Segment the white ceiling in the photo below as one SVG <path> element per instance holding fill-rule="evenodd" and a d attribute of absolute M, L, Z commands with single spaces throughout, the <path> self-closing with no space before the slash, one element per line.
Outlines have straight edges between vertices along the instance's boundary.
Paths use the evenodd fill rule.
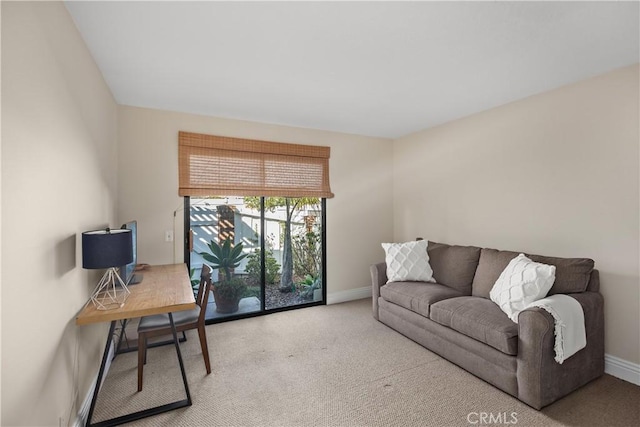
<path fill-rule="evenodd" d="M 117 102 L 121 104 L 392 138 L 398 137 L 615 69 L 639 62 L 639 2 L 218 2 L 153 2 L 65 2 Z"/>

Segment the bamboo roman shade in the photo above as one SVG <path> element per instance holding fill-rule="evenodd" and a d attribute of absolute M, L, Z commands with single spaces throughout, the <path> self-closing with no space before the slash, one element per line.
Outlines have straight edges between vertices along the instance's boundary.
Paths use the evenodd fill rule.
<path fill-rule="evenodd" d="M 209 196 L 218 195 L 301 197 L 333 197 L 329 183 L 329 167 L 330 147 L 280 143 L 191 133 L 180 131 L 179 136 L 179 196 Z"/>

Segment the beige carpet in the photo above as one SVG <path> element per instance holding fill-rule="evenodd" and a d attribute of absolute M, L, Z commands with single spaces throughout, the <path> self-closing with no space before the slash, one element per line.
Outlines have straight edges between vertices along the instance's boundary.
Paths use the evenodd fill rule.
<path fill-rule="evenodd" d="M 370 310 L 370 299 L 341 304 L 309 308 L 210 326 L 207 329 L 213 372 L 206 376 L 197 336 L 192 330 L 186 343 L 181 344 L 193 400 L 193 406 L 132 423 L 138 426 L 460 426 L 483 425 L 553 426 L 640 426 L 640 387 L 606 375 L 541 411 L 536 411 L 420 346 L 373 319 Z M 184 397 L 175 351 L 168 346 L 149 350 L 145 373 L 144 391 L 136 393 L 136 355 L 132 353 L 120 355 L 115 359 L 98 400 L 93 422 Z"/>

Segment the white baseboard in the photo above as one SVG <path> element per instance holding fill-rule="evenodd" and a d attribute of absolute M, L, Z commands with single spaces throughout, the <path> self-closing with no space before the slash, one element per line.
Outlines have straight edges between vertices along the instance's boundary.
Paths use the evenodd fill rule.
<path fill-rule="evenodd" d="M 94 391 L 97 385 L 98 373 L 97 373 L 91 384 L 74 422 L 72 427 L 85 427 L 88 416 Z M 115 344 L 116 343 L 112 342 L 109 351 L 105 368 L 103 375 L 102 382 L 103 383 L 107 376 L 113 357 L 115 353 Z"/>
<path fill-rule="evenodd" d="M 364 287 L 358 288 L 342 291 L 335 292 L 331 292 L 327 294 L 327 304 L 333 304 L 366 298 L 370 298 L 372 295 L 372 290 L 371 286 L 366 286 Z"/>
<path fill-rule="evenodd" d="M 640 365 L 619 358 L 605 353 L 605 373 L 606 373 L 626 381 L 640 386 Z"/>

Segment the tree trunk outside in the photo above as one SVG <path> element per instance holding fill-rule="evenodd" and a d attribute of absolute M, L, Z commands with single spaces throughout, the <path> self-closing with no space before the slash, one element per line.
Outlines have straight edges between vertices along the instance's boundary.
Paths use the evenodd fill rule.
<path fill-rule="evenodd" d="M 292 252 L 291 229 L 292 211 L 288 197 L 286 200 L 286 217 L 284 233 L 283 258 L 282 271 L 279 291 L 284 292 L 288 292 L 292 290 L 293 276 L 293 261 Z"/>

